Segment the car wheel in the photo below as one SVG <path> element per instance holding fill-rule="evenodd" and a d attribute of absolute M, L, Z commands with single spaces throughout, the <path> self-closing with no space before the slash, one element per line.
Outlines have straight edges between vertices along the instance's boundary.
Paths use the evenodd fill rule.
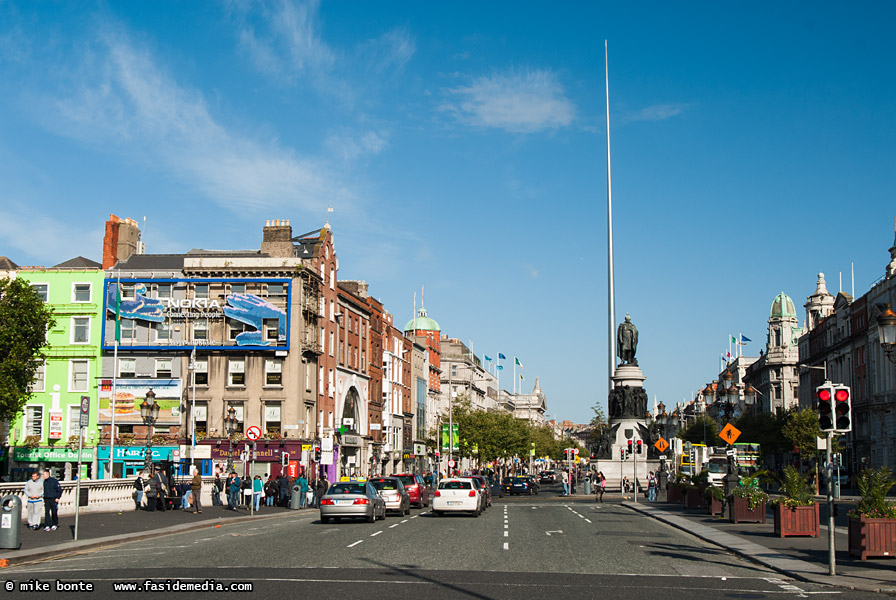
<path fill-rule="evenodd" d="M 330 521 L 330 519 L 326 517 L 322 517 L 320 518 L 321 524 L 327 525 Z"/>
<path fill-rule="evenodd" d="M 435 517 L 442 517 L 442 512 L 440 511 L 433 510 L 432 513 Z"/>
<path fill-rule="evenodd" d="M 376 514 L 374 509 L 366 519 L 368 523 L 374 523 L 376 520 Z"/>
<path fill-rule="evenodd" d="M 532 488 L 529 488 L 529 494 L 530 496 L 533 495 L 534 491 Z"/>
<path fill-rule="evenodd" d="M 474 518 L 478 518 L 480 516 L 481 512 L 477 507 L 477 510 L 473 511 L 473 513 L 472 513 Z"/>

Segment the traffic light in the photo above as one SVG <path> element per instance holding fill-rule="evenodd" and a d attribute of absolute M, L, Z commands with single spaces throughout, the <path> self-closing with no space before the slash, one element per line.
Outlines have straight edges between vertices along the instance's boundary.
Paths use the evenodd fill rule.
<path fill-rule="evenodd" d="M 636 445 L 636 454 L 641 455 L 643 451 L 642 444 L 642 440 L 638 439 Z"/>
<path fill-rule="evenodd" d="M 320 462 L 321 458 L 321 448 L 319 445 L 315 445 L 314 448 L 314 461 L 318 463 Z"/>
<path fill-rule="evenodd" d="M 833 429 L 837 432 L 847 432 L 851 431 L 851 392 L 849 387 L 844 385 L 835 385 L 833 388 L 835 428 Z"/>
<path fill-rule="evenodd" d="M 830 431 L 834 430 L 833 406 L 832 405 L 834 392 L 832 384 L 827 382 L 816 388 L 816 407 L 819 425 L 821 431 Z"/>
<path fill-rule="evenodd" d="M 289 463 L 289 453 L 285 452 L 284 451 L 281 455 L 281 462 L 282 466 L 287 466 Z"/>
<path fill-rule="evenodd" d="M 633 440 L 628 440 L 627 443 L 627 456 L 632 456 L 633 452 Z"/>

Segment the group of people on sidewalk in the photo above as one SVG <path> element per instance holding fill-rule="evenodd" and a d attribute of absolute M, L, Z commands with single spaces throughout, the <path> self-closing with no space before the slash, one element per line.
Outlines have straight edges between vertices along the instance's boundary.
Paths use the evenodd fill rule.
<path fill-rule="evenodd" d="M 188 510 L 191 505 L 193 513 L 200 514 L 202 510 L 201 499 L 202 479 L 197 467 L 191 467 L 191 481 L 173 485 L 160 467 L 156 466 L 151 475 L 144 471 L 140 472 L 134 482 L 133 498 L 137 510 L 144 509 L 151 512 L 168 510 L 170 500 L 172 511 L 175 507 L 175 503 L 179 502 L 181 510 Z"/>
<path fill-rule="evenodd" d="M 24 489 L 26 504 L 28 527 L 33 530 L 41 529 L 41 518 L 43 517 L 43 531 L 54 531 L 58 529 L 58 507 L 62 494 L 62 488 L 58 480 L 53 477 L 49 469 L 44 469 L 42 473 L 35 471 L 31 473 L 30 480 L 26 482 Z"/>

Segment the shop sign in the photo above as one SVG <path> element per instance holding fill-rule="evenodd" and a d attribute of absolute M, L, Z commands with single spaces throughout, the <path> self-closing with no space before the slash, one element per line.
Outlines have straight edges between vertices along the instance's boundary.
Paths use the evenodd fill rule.
<path fill-rule="evenodd" d="M 424 444 L 415 443 L 414 446 L 414 454 L 418 456 L 421 456 L 426 454 L 426 448 Z"/>
<path fill-rule="evenodd" d="M 115 396 L 112 400 L 113 379 L 101 379 L 99 387 L 99 403 L 98 423 L 103 424 L 111 423 L 113 409 L 116 424 L 143 424 L 139 406 L 146 396 L 147 392 L 151 389 L 155 395 L 155 401 L 160 407 L 159 417 L 156 422 L 156 426 L 171 425 L 179 425 L 181 421 L 180 409 L 182 394 L 182 383 L 180 379 L 118 379 L 114 382 Z"/>
<path fill-rule="evenodd" d="M 180 456 L 195 459 L 211 459 L 211 446 L 207 445 L 198 444 L 194 447 L 190 445 L 184 445 L 180 446 Z"/>
<path fill-rule="evenodd" d="M 351 447 L 358 447 L 362 446 L 362 439 L 360 436 L 350 435 L 343 435 L 342 440 L 342 446 Z"/>
<path fill-rule="evenodd" d="M 65 448 L 35 448 L 13 447 L 12 457 L 14 461 L 27 462 L 45 461 L 52 462 L 76 462 L 78 459 L 78 451 Z M 94 448 L 83 448 L 81 455 L 83 461 L 92 461 L 94 456 Z"/>
<path fill-rule="evenodd" d="M 49 439 L 58 440 L 63 438 L 63 413 L 61 409 L 49 409 Z"/>
<path fill-rule="evenodd" d="M 402 455 L 403 460 L 407 461 L 411 460 L 415 457 L 413 453 L 409 452 L 403 452 Z"/>
<path fill-rule="evenodd" d="M 137 461 L 141 461 L 145 460 L 145 456 L 146 448 L 142 446 L 114 446 L 113 460 Z M 152 446 L 152 457 L 153 461 L 170 460 L 172 456 L 172 452 L 177 449 L 176 447 L 160 446 Z M 109 460 L 110 446 L 100 446 L 98 449 L 98 460 Z"/>

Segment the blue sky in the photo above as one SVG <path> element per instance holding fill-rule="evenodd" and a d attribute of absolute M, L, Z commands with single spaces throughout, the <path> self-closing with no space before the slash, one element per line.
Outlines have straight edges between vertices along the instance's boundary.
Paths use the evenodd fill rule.
<path fill-rule="evenodd" d="M 593 3 L 280 2 L 0 2 L 0 252 L 20 264 L 51 265 L 77 255 L 100 259 L 103 224 L 110 213 L 148 221 L 145 237 L 149 253 L 180 252 L 193 248 L 257 248 L 265 219 L 290 219 L 297 234 L 322 226 L 330 205 L 342 279 L 364 279 L 401 324 L 411 317 L 414 292 L 426 284 L 426 309 L 448 335 L 472 343 L 477 354 L 520 356 L 529 388 L 538 374 L 553 417 L 588 421 L 594 402 L 606 402 L 606 133 L 603 41 L 609 40 L 617 318 L 629 312 L 641 332 L 638 354 L 650 396 L 671 404 L 689 397 L 717 374 L 729 332 L 752 338 L 745 354 L 756 355 L 764 343 L 770 301 L 782 289 L 801 307 L 822 270 L 835 293 L 840 271 L 847 291 L 853 261 L 857 295 L 883 274 L 894 235 L 896 152 L 894 50 L 890 28 L 896 12 L 891 3 L 640 3 L 634 11 Z"/>

